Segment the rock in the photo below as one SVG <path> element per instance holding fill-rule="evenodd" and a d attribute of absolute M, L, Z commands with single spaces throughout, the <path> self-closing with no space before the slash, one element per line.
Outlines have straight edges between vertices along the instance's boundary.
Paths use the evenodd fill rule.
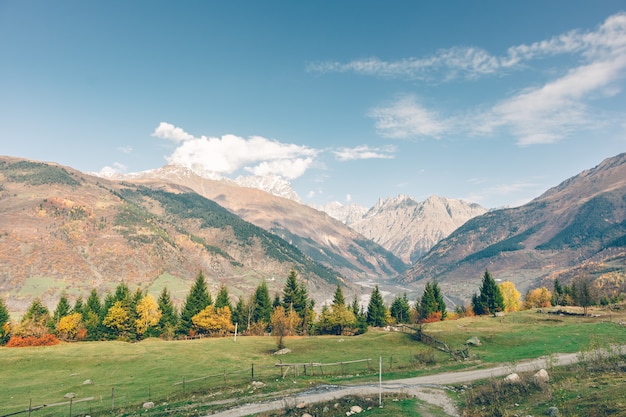
<path fill-rule="evenodd" d="M 511 373 L 513 374 L 510 374 L 504 378 L 504 382 L 513 384 L 514 383 L 520 383 L 521 381 L 521 380 L 520 376 L 516 373 Z"/>
<path fill-rule="evenodd" d="M 260 381 L 253 381 L 251 385 L 252 385 L 252 387 L 256 389 L 260 388 L 265 387 L 266 384 Z"/>
<path fill-rule="evenodd" d="M 495 313 L 495 317 L 505 317 L 505 312 L 501 311 L 499 311 Z"/>
<path fill-rule="evenodd" d="M 353 414 L 357 414 L 362 412 L 363 411 L 361 407 L 356 405 L 350 408 L 350 410 Z"/>
<path fill-rule="evenodd" d="M 85 380 L 82 384 L 83 385 L 93 385 L 93 381 L 89 379 Z"/>
<path fill-rule="evenodd" d="M 64 396 L 64 398 L 72 399 L 76 397 L 76 394 L 71 392 L 70 393 L 66 393 Z"/>
<path fill-rule="evenodd" d="M 548 383 L 549 381 L 549 376 L 548 372 L 544 369 L 540 369 L 539 371 L 534 374 L 534 379 L 538 382 L 544 383 Z"/>
<path fill-rule="evenodd" d="M 274 355 L 282 355 L 286 354 L 291 353 L 291 350 L 287 348 L 286 348 L 279 350 L 275 352 L 274 351 Z"/>
<path fill-rule="evenodd" d="M 330 411 L 328 407 L 329 406 L 325 406 L 323 409 L 323 413 L 325 414 L 329 412 Z"/>
<path fill-rule="evenodd" d="M 558 408 L 553 406 L 554 407 L 549 407 L 546 413 L 546 415 L 550 416 L 551 417 L 558 417 L 560 414 Z"/>
<path fill-rule="evenodd" d="M 306 407 L 306 403 L 304 402 L 302 402 L 296 405 L 297 410 L 298 409 L 302 409 Z"/>
<path fill-rule="evenodd" d="M 303 413 L 301 417 L 313 417 L 312 415 L 308 413 Z"/>
<path fill-rule="evenodd" d="M 473 336 L 465 342 L 466 345 L 477 346 L 481 346 L 481 343 L 478 337 L 474 336 Z"/>
<path fill-rule="evenodd" d="M 150 409 L 154 408 L 155 405 L 154 402 L 151 401 L 143 403 L 142 407 L 145 409 Z"/>

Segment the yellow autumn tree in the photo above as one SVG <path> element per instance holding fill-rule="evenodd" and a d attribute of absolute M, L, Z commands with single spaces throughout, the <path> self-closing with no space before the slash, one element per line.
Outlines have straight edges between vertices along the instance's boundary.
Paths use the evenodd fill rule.
<path fill-rule="evenodd" d="M 129 329 L 129 321 L 130 317 L 128 312 L 121 301 L 116 301 L 110 308 L 102 322 L 103 325 L 117 332 L 121 336 L 125 334 Z"/>
<path fill-rule="evenodd" d="M 136 306 L 137 318 L 135 321 L 135 327 L 138 335 L 143 336 L 151 328 L 156 327 L 161 318 L 162 314 L 156 300 L 149 294 L 148 294 L 139 301 Z"/>
<path fill-rule="evenodd" d="M 270 321 L 272 330 L 272 335 L 275 339 L 279 350 L 284 348 L 284 337 L 287 336 L 294 335 L 298 326 L 302 321 L 301 317 L 292 309 L 290 308 L 288 312 L 283 308 L 285 307 L 278 305 L 273 311 L 270 317 Z"/>
<path fill-rule="evenodd" d="M 82 315 L 77 312 L 65 316 L 60 319 L 56 327 L 57 334 L 60 339 L 67 340 L 75 340 L 79 332 L 84 326 L 82 320 Z"/>
<path fill-rule="evenodd" d="M 515 312 L 520 310 L 521 304 L 521 294 L 516 288 L 513 282 L 506 281 L 499 284 L 500 291 L 502 294 L 505 308 L 504 309 L 505 312 Z"/>
<path fill-rule="evenodd" d="M 209 305 L 198 313 L 192 317 L 192 322 L 195 328 L 201 333 L 216 334 L 223 334 L 234 330 L 234 326 L 231 321 L 231 312 L 229 307 L 227 306 L 216 308 L 212 305 Z"/>
<path fill-rule="evenodd" d="M 528 309 L 533 308 L 537 308 L 550 307 L 551 305 L 552 293 L 545 287 L 541 287 L 528 292 L 525 297 L 524 308 Z"/>

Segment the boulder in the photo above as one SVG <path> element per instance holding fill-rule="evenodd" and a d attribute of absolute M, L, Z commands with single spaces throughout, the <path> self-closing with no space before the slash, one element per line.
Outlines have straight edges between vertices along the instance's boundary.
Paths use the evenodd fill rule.
<path fill-rule="evenodd" d="M 306 407 L 306 403 L 304 402 L 302 402 L 296 405 L 297 410 L 298 409 L 302 409 Z"/>
<path fill-rule="evenodd" d="M 466 345 L 475 346 L 480 346 L 481 344 L 481 343 L 478 337 L 474 336 L 473 336 L 465 342 Z"/>
<path fill-rule="evenodd" d="M 548 383 L 549 381 L 549 376 L 548 372 L 544 369 L 540 369 L 539 371 L 534 374 L 534 378 L 537 382 L 544 383 Z"/>
<path fill-rule="evenodd" d="M 308 413 L 303 413 L 301 417 L 313 417 L 312 415 Z"/>
<path fill-rule="evenodd" d="M 547 411 L 546 410 L 546 415 L 550 416 L 551 417 L 559 417 L 560 414 L 558 408 L 553 406 L 554 407 L 549 407 Z"/>
<path fill-rule="evenodd" d="M 361 407 L 356 405 L 355 405 L 351 407 L 350 410 L 353 414 L 357 414 L 362 412 L 363 411 Z"/>
<path fill-rule="evenodd" d="M 143 403 L 142 407 L 145 409 L 150 409 L 154 408 L 155 405 L 154 402 L 151 401 Z"/>
<path fill-rule="evenodd" d="M 256 389 L 265 387 L 266 384 L 260 381 L 254 381 L 251 383 L 252 387 Z"/>
<path fill-rule="evenodd" d="M 511 373 L 513 374 L 510 374 L 504 378 L 504 382 L 513 384 L 516 383 L 520 383 L 521 381 L 521 380 L 520 376 L 516 373 Z"/>
<path fill-rule="evenodd" d="M 283 348 L 285 349 L 281 349 L 275 352 L 274 351 L 274 355 L 282 355 L 286 354 L 291 353 L 291 350 L 287 348 Z"/>
<path fill-rule="evenodd" d="M 93 385 L 93 381 L 89 379 L 85 380 L 82 384 L 83 385 Z"/>

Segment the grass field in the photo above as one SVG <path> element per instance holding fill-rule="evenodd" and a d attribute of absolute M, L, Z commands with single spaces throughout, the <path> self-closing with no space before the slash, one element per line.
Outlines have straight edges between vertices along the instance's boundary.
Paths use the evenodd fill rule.
<path fill-rule="evenodd" d="M 446 354 L 435 350 L 436 365 L 427 367 L 415 361 L 414 354 L 432 349 L 416 341 L 408 334 L 375 330 L 356 337 L 340 337 L 328 336 L 287 338 L 286 345 L 293 352 L 282 356 L 273 355 L 276 341 L 270 337 L 218 338 L 183 341 L 146 340 L 139 343 L 111 342 L 85 342 L 35 348 L 0 348 L 0 383 L 1 389 L 0 416 L 28 409 L 29 405 L 36 406 L 70 401 L 64 395 L 74 393 L 72 415 L 132 415 L 140 410 L 143 402 L 151 400 L 157 404 L 155 411 L 165 403 L 178 405 L 204 403 L 203 407 L 188 406 L 185 415 L 199 415 L 216 407 L 208 402 L 234 397 L 244 401 L 255 395 L 264 395 L 283 390 L 303 390 L 320 383 L 377 381 L 378 358 L 383 357 L 384 379 L 390 379 L 518 360 L 561 352 L 573 352 L 583 349 L 595 338 L 626 345 L 626 329 L 608 321 L 606 317 L 590 318 L 551 316 L 528 311 L 509 315 L 504 318 L 481 317 L 434 323 L 425 326 L 425 332 L 444 341 L 452 348 L 460 347 L 470 336 L 478 336 L 484 345 L 470 349 L 481 361 L 452 362 Z M 291 370 L 283 380 L 276 363 L 333 363 L 359 360 L 371 358 L 373 363 L 362 362 L 324 367 L 308 367 L 306 377 L 300 367 L 296 376 Z M 69 404 L 47 407 L 32 413 L 33 416 L 69 416 Z M 266 387 L 255 389 L 250 387 L 254 370 L 254 379 L 266 383 Z M 92 401 L 77 402 L 92 396 Z"/>

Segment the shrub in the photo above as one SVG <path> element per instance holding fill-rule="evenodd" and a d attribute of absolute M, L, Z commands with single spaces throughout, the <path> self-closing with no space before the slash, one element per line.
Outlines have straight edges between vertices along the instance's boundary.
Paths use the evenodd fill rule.
<path fill-rule="evenodd" d="M 6 346 L 9 347 L 22 347 L 45 346 L 49 346 L 58 344 L 59 340 L 53 334 L 47 334 L 39 337 L 31 336 L 13 336 L 9 341 Z"/>

